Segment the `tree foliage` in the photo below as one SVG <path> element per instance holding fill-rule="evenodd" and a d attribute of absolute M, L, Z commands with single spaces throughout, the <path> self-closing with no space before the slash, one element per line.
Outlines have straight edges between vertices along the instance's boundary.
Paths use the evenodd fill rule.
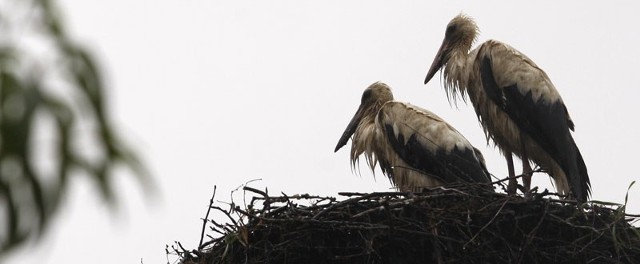
<path fill-rule="evenodd" d="M 94 58 L 86 49 L 72 40 L 64 29 L 57 11 L 50 0 L 0 0 L 0 255 L 31 238 L 36 238 L 46 230 L 53 216 L 60 207 L 61 201 L 68 189 L 71 175 L 78 174 L 85 175 L 99 187 L 102 196 L 107 202 L 113 203 L 114 193 L 111 184 L 114 169 L 120 165 L 133 169 L 140 178 L 145 175 L 134 154 L 122 143 L 109 119 L 102 76 Z"/>

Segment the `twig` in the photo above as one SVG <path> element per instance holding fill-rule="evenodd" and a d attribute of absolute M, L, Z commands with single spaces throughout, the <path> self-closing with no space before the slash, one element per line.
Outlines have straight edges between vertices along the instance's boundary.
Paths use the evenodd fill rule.
<path fill-rule="evenodd" d="M 533 239 L 534 235 L 537 231 L 545 219 L 546 214 L 547 215 L 549 204 L 547 203 L 546 202 L 544 210 L 536 226 L 527 234 L 526 238 L 522 247 L 521 253 L 519 257 L 518 263 L 523 263 L 525 254 L 527 248 L 530 244 Z"/>
<path fill-rule="evenodd" d="M 203 223 L 201 233 L 198 249 L 202 249 L 202 246 L 205 233 L 206 223 L 207 223 L 211 208 L 212 208 L 217 187 L 218 186 L 214 185 L 214 190 L 211 199 L 210 199 L 208 208 L 204 220 L 203 218 Z"/>
<path fill-rule="evenodd" d="M 493 222 L 500 213 L 509 200 L 507 199 L 506 198 L 504 202 L 501 206 L 496 213 L 489 222 L 484 225 L 470 240 L 463 245 L 463 249 L 470 243 L 484 230 Z"/>
<path fill-rule="evenodd" d="M 246 186 L 245 186 L 244 185 L 243 190 L 248 191 L 249 191 L 262 195 L 266 199 L 270 198 L 269 197 L 266 192 L 264 192 L 260 190 L 250 187 Z"/>

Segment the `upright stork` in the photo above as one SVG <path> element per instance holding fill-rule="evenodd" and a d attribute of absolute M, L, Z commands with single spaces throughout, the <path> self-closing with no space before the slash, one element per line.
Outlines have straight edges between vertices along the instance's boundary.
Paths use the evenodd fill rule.
<path fill-rule="evenodd" d="M 507 159 L 510 179 L 508 189 L 509 193 L 515 193 L 517 185 L 513 166 L 512 153 L 522 158 L 524 190 L 529 191 L 532 171 L 529 162 L 530 160 L 547 170 L 554 180 L 559 193 L 569 195 L 580 201 L 586 201 L 590 194 L 590 183 L 586 166 L 570 132 L 574 130 L 574 125 L 560 95 L 544 71 L 525 55 L 506 44 L 493 40 L 488 40 L 475 49 L 469 51 L 478 34 L 478 28 L 472 18 L 461 14 L 451 20 L 446 29 L 444 40 L 426 76 L 425 84 L 429 82 L 438 70 L 444 66 L 444 87 L 450 98 L 456 99 L 456 94 L 468 97 L 475 109 L 478 118 L 488 139 L 491 138 Z"/>
<path fill-rule="evenodd" d="M 395 101 L 389 86 L 379 81 L 369 86 L 363 93 L 360 106 L 342 135 L 335 149 L 336 152 L 345 145 L 352 135 L 351 164 L 355 167 L 359 157 L 364 154 L 368 165 L 373 171 L 378 162 L 384 174 L 389 177 L 391 182 L 402 191 L 418 191 L 425 187 L 439 186 L 454 183 L 490 183 L 490 178 L 480 152 L 476 149 L 457 131 L 439 117 L 431 112 L 409 104 Z"/>

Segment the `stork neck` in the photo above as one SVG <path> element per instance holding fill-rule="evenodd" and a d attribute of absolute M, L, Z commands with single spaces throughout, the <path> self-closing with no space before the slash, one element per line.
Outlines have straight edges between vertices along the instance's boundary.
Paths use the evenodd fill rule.
<path fill-rule="evenodd" d="M 381 104 L 377 102 L 374 105 L 365 109 L 361 119 L 356 130 L 356 136 L 357 136 L 365 131 L 370 129 L 369 126 L 371 126 L 375 124 L 375 116 L 376 118 L 378 112 L 381 108 Z"/>
<path fill-rule="evenodd" d="M 468 78 L 468 62 L 469 55 L 466 51 L 460 50 L 455 50 L 451 52 L 450 57 L 448 61 L 445 66 L 444 72 L 445 80 L 445 86 L 454 90 L 466 89 L 466 85 Z"/>

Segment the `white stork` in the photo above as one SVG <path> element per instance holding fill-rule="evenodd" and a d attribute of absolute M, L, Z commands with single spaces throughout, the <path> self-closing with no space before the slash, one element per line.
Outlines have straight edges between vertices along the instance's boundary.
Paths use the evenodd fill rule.
<path fill-rule="evenodd" d="M 570 132 L 574 130 L 574 125 L 558 92 L 544 71 L 525 55 L 506 44 L 493 40 L 488 40 L 475 49 L 469 51 L 478 34 L 478 28 L 472 18 L 461 14 L 451 20 L 446 29 L 444 40 L 426 76 L 425 84 L 429 82 L 438 70 L 444 66 L 444 87 L 450 98 L 456 99 L 456 93 L 463 97 L 468 96 L 475 109 L 478 118 L 488 139 L 491 138 L 507 159 L 510 178 L 508 192 L 515 193 L 517 186 L 513 165 L 512 153 L 523 159 L 523 180 L 525 192 L 529 192 L 532 170 L 528 161 L 532 161 L 548 171 L 553 178 L 559 193 L 569 195 L 580 201 L 586 201 L 590 194 L 590 183 L 586 166 Z"/>
<path fill-rule="evenodd" d="M 364 91 L 359 108 L 346 128 L 335 149 L 336 152 L 345 145 L 352 134 L 351 163 L 354 168 L 359 158 L 364 152 L 368 166 L 373 170 L 378 162 L 383 172 L 397 188 L 403 191 L 419 191 L 424 187 L 431 187 L 454 183 L 490 183 L 490 178 L 480 152 L 476 149 L 455 129 L 436 115 L 431 112 L 409 104 L 395 101 L 389 86 L 379 81 L 371 85 Z"/>

